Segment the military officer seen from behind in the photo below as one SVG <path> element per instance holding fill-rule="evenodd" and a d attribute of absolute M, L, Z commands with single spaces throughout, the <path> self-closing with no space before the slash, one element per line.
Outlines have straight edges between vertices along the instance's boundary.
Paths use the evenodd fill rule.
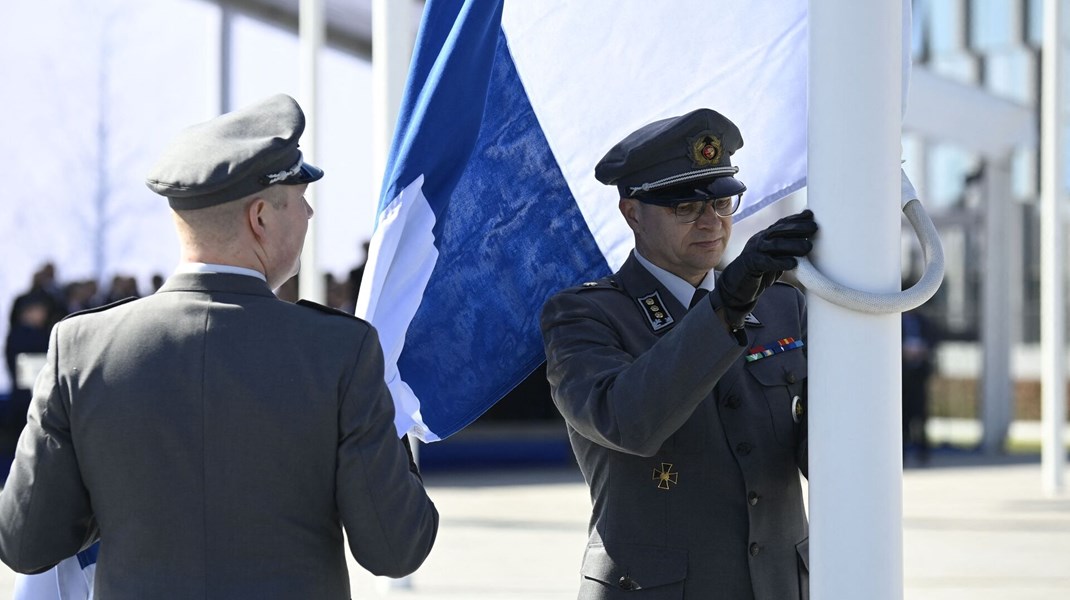
<path fill-rule="evenodd" d="M 428 555 L 437 534 L 438 515 L 393 424 L 394 408 L 384 381 L 383 357 L 375 329 L 355 317 L 310 303 L 290 304 L 271 293 L 295 274 L 312 210 L 303 196 L 309 184 L 323 177 L 322 170 L 303 162 L 297 145 L 306 121 L 299 105 L 289 96 L 279 95 L 186 129 L 169 146 L 148 177 L 148 187 L 169 199 L 180 242 L 181 264 L 155 295 L 68 316 L 52 330 L 46 365 L 37 380 L 28 419 L 0 503 L 0 558 L 19 573 L 40 572 L 100 539 L 94 597 L 111 599 L 350 599 L 343 528 L 354 559 L 372 573 L 397 577 L 414 572 Z"/>
<path fill-rule="evenodd" d="M 782 600 L 808 597 L 807 532 L 800 478 L 807 470 L 805 308 L 802 293 L 776 279 L 810 251 L 817 227 L 809 210 L 783 219 L 751 238 L 739 256 L 717 274 L 744 188 L 730 157 L 744 144 L 734 123 L 713 110 L 701 109 L 641 127 L 612 148 L 594 169 L 597 179 L 620 190 L 619 208 L 634 234 L 635 249 L 621 269 L 611 276 L 557 293 L 544 306 L 541 323 L 553 400 L 565 418 L 573 450 L 590 489 L 593 511 L 581 572 L 579 599 L 631 597 L 743 600 Z"/>

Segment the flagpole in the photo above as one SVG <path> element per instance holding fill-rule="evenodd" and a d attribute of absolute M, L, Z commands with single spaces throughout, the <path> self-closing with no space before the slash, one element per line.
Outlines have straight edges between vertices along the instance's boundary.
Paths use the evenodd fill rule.
<path fill-rule="evenodd" d="M 817 600 L 864 598 L 868 600 L 900 600 L 902 596 L 902 540 L 900 316 L 896 314 L 865 314 L 838 307 L 809 293 L 809 454 L 810 568 L 811 597 Z M 809 4 L 808 200 L 821 227 L 812 261 L 830 278 L 852 288 L 874 292 L 895 292 L 900 287 L 900 169 L 902 8 L 899 2 L 859 2 L 855 0 L 811 0 Z"/>
<path fill-rule="evenodd" d="M 1065 324 L 1066 297 L 1065 287 L 1065 170 L 1064 129 L 1066 125 L 1063 86 L 1062 0 L 1046 0 L 1044 6 L 1044 23 L 1042 59 L 1041 138 L 1041 319 L 1042 435 L 1042 487 L 1047 496 L 1056 496 L 1064 493 L 1065 445 L 1063 434 L 1066 419 Z"/>
<path fill-rule="evenodd" d="M 415 38 L 413 7 L 411 0 L 372 0 L 372 114 L 373 127 L 372 144 L 372 198 L 381 198 L 383 181 L 391 143 L 399 112 Z M 413 589 L 412 575 L 394 580 L 380 579 L 379 587 L 389 589 Z M 419 465 L 419 440 L 414 436 L 409 436 L 414 462 Z M 367 216 L 370 220 L 375 218 L 375 214 Z"/>
<path fill-rule="evenodd" d="M 324 0 L 300 0 L 299 19 L 300 96 L 303 109 L 306 116 L 306 127 L 301 139 L 301 148 L 304 160 L 318 165 L 316 156 L 318 148 L 318 88 L 320 51 L 324 44 L 325 32 Z M 318 227 L 315 217 L 309 223 L 302 254 L 302 267 L 298 275 L 299 296 L 312 301 L 322 303 L 326 300 L 325 280 L 319 269 L 317 250 Z M 316 206 L 315 186 L 309 186 L 305 198 L 315 212 Z"/>

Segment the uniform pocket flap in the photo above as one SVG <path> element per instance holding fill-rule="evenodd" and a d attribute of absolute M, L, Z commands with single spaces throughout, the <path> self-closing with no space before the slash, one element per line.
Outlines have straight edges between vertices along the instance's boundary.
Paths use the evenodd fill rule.
<path fill-rule="evenodd" d="M 667 585 L 683 581 L 687 575 L 687 550 L 679 549 L 629 544 L 616 544 L 609 548 L 602 545 L 592 545 L 587 548 L 581 570 L 582 576 L 611 586 L 634 590 L 644 589 Z"/>
<path fill-rule="evenodd" d="M 745 368 L 756 380 L 764 386 L 782 386 L 792 384 L 805 378 L 807 372 L 806 355 L 799 349 L 768 356 L 745 364 Z"/>

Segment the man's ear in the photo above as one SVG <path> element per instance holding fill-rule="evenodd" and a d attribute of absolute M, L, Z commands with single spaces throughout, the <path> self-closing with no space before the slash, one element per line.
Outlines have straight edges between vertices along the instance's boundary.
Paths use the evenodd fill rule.
<path fill-rule="evenodd" d="M 638 226 L 638 220 L 639 202 L 636 200 L 628 198 L 621 198 L 619 201 L 618 207 L 621 213 L 625 218 L 627 223 L 634 232 Z"/>
<path fill-rule="evenodd" d="M 250 202 L 246 207 L 244 216 L 245 220 L 254 236 L 258 240 L 263 239 L 266 234 L 267 226 L 266 222 L 267 218 L 267 203 L 263 198 L 257 197 Z"/>

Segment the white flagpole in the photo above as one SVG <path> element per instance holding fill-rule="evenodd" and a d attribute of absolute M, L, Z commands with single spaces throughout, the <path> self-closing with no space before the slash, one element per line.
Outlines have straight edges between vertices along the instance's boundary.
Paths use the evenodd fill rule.
<path fill-rule="evenodd" d="M 415 38 L 413 3 L 409 0 L 373 0 L 372 11 L 372 107 L 373 127 L 372 154 L 373 172 L 371 193 L 373 198 L 381 198 L 381 188 L 388 159 L 389 150 L 399 112 Z M 409 589 L 413 587 L 412 575 L 395 580 L 380 579 L 380 588 Z M 419 439 L 409 436 L 414 459 L 419 464 Z M 370 220 L 375 218 L 375 214 L 367 216 Z"/>
<path fill-rule="evenodd" d="M 1041 121 L 1044 126 L 1041 133 L 1041 318 L 1042 436 L 1042 483 L 1045 493 L 1051 496 L 1061 495 L 1064 490 L 1065 449 L 1063 431 L 1066 419 L 1065 326 L 1066 295 L 1065 290 L 1065 168 L 1065 95 L 1062 90 L 1063 78 L 1062 0 L 1045 0 L 1043 24 Z"/>
<path fill-rule="evenodd" d="M 319 56 L 325 37 L 325 23 L 324 0 L 300 0 L 299 17 L 300 101 L 306 117 L 306 127 L 301 140 L 301 148 L 304 159 L 313 164 L 317 164 L 318 94 L 319 68 Z M 322 303 L 326 300 L 325 280 L 319 269 L 317 253 L 317 218 L 310 219 L 302 254 L 302 266 L 298 278 L 299 296 L 312 301 Z M 308 187 L 305 197 L 315 211 L 315 185 Z"/>
<path fill-rule="evenodd" d="M 901 468 L 901 327 L 899 314 L 872 315 L 846 310 L 809 293 L 809 454 L 810 566 L 811 597 L 817 600 L 900 600 L 903 594 Z M 808 200 L 821 227 L 812 261 L 831 279 L 849 287 L 872 292 L 896 292 L 900 285 L 900 171 L 902 7 L 899 2 L 860 2 L 856 0 L 811 0 L 809 4 Z"/>

